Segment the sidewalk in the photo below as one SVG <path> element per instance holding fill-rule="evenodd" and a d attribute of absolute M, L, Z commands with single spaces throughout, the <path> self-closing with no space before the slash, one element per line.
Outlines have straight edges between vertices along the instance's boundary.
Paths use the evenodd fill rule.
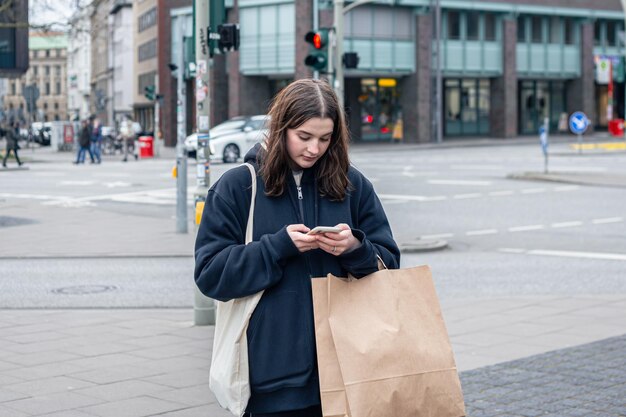
<path fill-rule="evenodd" d="M 214 326 L 193 327 L 191 309 L 152 310 L 0 310 L 0 415 L 4 417 L 40 416 L 53 417 L 133 417 L 148 416 L 187 417 L 224 417 L 230 415 L 219 407 L 207 386 Z M 626 337 L 621 335 L 626 327 L 626 297 L 606 297 L 602 299 L 547 299 L 540 301 L 508 299 L 492 300 L 488 303 L 454 301 L 443 305 L 461 375 L 469 416 L 618 416 L 626 414 Z M 587 345 L 577 345 L 611 335 L 619 336 Z M 578 346 L 554 351 L 555 347 L 574 346 Z M 500 364 L 481 368 L 486 362 Z M 504 362 L 515 358 L 524 358 L 513 362 Z"/>

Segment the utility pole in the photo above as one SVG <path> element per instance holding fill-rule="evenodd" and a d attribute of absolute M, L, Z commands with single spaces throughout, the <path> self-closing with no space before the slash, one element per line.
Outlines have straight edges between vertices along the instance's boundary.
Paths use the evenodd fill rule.
<path fill-rule="evenodd" d="M 155 75 L 154 86 L 155 84 L 155 92 L 154 115 L 154 127 L 153 131 L 154 139 L 153 143 L 154 145 L 155 156 L 158 157 L 160 156 L 160 146 L 159 142 L 160 134 L 159 124 L 160 98 L 160 94 L 158 94 L 159 90 L 159 78 L 158 71 Z"/>
<path fill-rule="evenodd" d="M 209 49 L 212 45 L 209 41 L 210 35 L 207 30 L 210 24 L 210 14 L 209 0 L 195 0 L 194 4 L 195 20 L 195 45 L 196 67 L 196 89 L 197 137 L 196 170 L 197 187 L 195 193 L 195 206 L 197 218 L 202 213 L 210 181 L 210 160 L 208 144 L 210 137 L 209 131 L 210 125 L 210 109 L 211 105 L 210 88 L 210 70 L 212 66 L 212 62 Z M 210 325 L 215 324 L 216 314 L 213 300 L 203 295 L 196 286 L 194 296 L 194 325 Z M 199 224 L 198 219 L 195 224 Z"/>
<path fill-rule="evenodd" d="M 436 72 L 435 81 L 435 107 L 434 111 L 435 133 L 435 140 L 437 143 L 441 143 L 443 134 L 442 123 L 442 81 L 441 58 L 441 7 L 440 0 L 435 0 L 436 3 L 435 8 L 435 47 L 436 63 L 435 68 Z"/>
<path fill-rule="evenodd" d="M 184 17 L 179 17 L 177 20 L 180 30 L 181 41 L 178 58 L 177 79 L 177 144 L 176 148 L 177 188 L 176 221 L 178 233 L 188 233 L 187 216 L 187 156 L 184 150 L 184 142 L 186 134 L 186 110 L 185 106 L 186 102 L 186 96 L 184 77 L 184 44 L 185 24 Z"/>

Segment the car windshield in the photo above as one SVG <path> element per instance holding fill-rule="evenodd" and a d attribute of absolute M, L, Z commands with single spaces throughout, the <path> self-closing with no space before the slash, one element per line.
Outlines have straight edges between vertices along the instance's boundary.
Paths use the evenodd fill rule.
<path fill-rule="evenodd" d="M 232 130 L 242 129 L 246 121 L 242 120 L 237 120 L 235 121 L 227 121 L 219 125 L 215 126 L 212 130 L 212 132 L 218 132 Z"/>

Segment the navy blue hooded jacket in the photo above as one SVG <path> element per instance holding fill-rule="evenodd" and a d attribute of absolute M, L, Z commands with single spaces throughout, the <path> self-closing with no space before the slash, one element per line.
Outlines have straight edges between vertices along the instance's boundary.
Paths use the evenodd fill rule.
<path fill-rule="evenodd" d="M 306 408 L 320 403 L 310 278 L 325 276 L 329 273 L 345 277 L 349 273 L 358 278 L 377 271 L 377 254 L 388 268 L 398 268 L 400 255 L 382 206 L 369 181 L 353 167 L 349 168 L 348 178 L 352 186 L 343 201 L 332 201 L 319 195 L 316 189 L 314 167 L 304 170 L 301 182 L 302 198 L 299 202 L 294 178 L 290 174 L 285 192 L 279 197 L 266 197 L 263 179 L 258 175 L 254 219 L 253 242 L 245 246 L 245 233 L 251 197 L 251 181 L 249 170 L 243 166 L 228 171 L 209 189 L 195 247 L 195 281 L 201 292 L 212 298 L 223 301 L 250 295 L 262 290 L 266 290 L 251 318 L 247 332 L 250 380 L 252 392 L 247 411 L 254 413 L 269 413 Z M 352 234 L 363 244 L 351 252 L 336 257 L 319 249 L 300 253 L 286 231 L 286 225 L 303 223 L 310 228 L 347 223 L 352 229 Z M 261 145 L 257 145 L 244 158 L 258 169 L 256 157 Z"/>

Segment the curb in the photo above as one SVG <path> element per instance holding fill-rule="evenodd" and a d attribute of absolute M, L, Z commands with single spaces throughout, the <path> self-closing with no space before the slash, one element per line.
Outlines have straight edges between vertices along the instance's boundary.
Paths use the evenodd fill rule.
<path fill-rule="evenodd" d="M 444 240 L 420 240 L 413 242 L 407 242 L 399 244 L 401 253 L 416 253 L 437 251 L 442 250 L 448 247 L 448 242 Z"/>
<path fill-rule="evenodd" d="M 605 174 L 606 175 L 599 176 L 588 173 L 567 172 L 559 173 L 522 172 L 524 173 L 511 173 L 505 177 L 509 179 L 520 180 L 542 181 L 575 184 L 589 186 L 596 186 L 618 188 L 626 188 L 626 176 Z"/>

